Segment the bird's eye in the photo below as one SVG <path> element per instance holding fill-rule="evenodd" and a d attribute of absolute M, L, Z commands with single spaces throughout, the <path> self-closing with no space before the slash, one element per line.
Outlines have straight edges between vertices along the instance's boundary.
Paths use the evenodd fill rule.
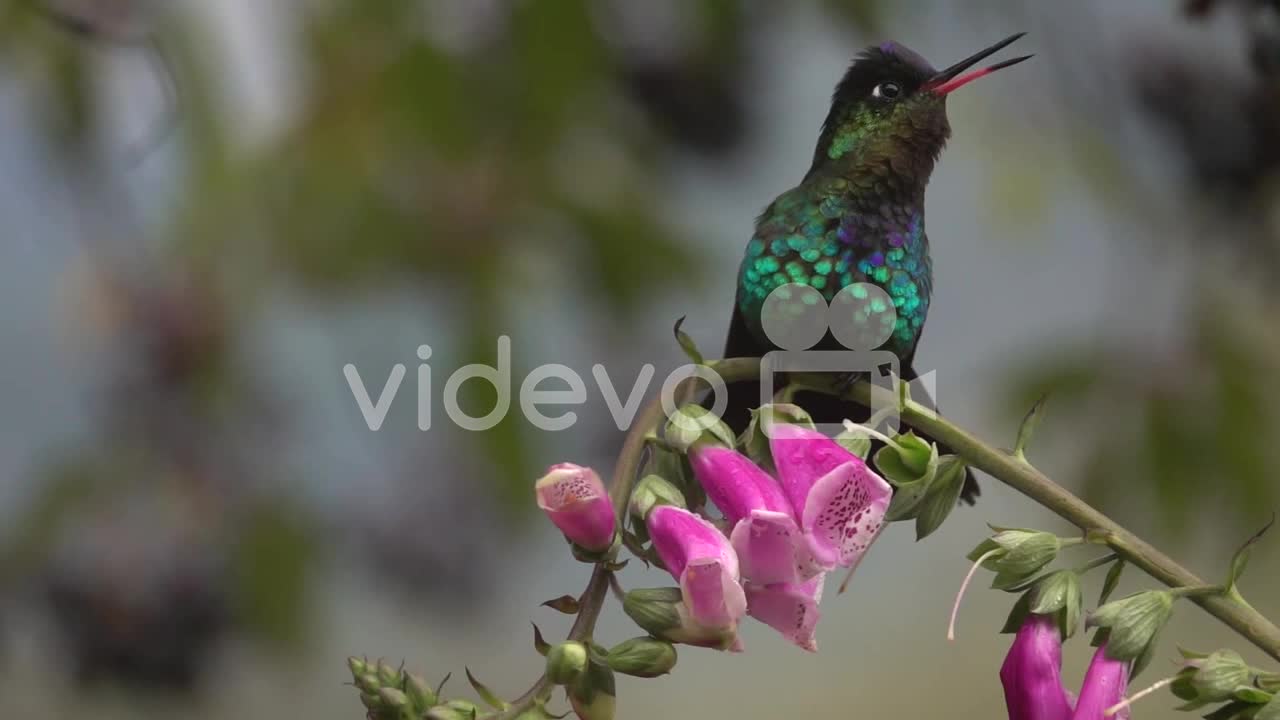
<path fill-rule="evenodd" d="M 872 96 L 877 98 L 894 100 L 901 95 L 901 88 L 897 83 L 891 82 L 885 82 L 875 86 L 872 91 Z"/>

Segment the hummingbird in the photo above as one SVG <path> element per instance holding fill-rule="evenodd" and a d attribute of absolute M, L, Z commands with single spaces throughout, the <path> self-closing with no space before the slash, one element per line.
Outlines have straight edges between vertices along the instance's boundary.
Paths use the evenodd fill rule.
<path fill-rule="evenodd" d="M 933 275 L 924 215 L 926 186 L 951 131 L 946 112 L 947 95 L 973 80 L 1031 58 L 1025 55 L 967 72 L 971 67 L 1022 37 L 1019 32 L 942 70 L 936 70 L 921 55 L 894 41 L 865 49 L 856 57 L 837 85 L 808 170 L 799 185 L 779 195 L 758 217 L 740 269 L 724 357 L 758 357 L 778 349 L 762 318 L 768 297 L 778 288 L 794 283 L 816 289 L 829 304 L 846 288 L 867 282 L 883 290 L 893 307 L 884 302 L 859 312 L 844 308 L 852 317 L 834 317 L 843 307 L 832 303 L 832 324 L 885 324 L 878 350 L 888 350 L 898 358 L 902 381 L 916 379 L 913 361 L 932 299 Z M 818 423 L 837 423 L 865 411 L 851 401 L 805 392 L 800 403 Z M 760 404 L 759 383 L 737 383 L 731 386 L 723 419 L 739 433 L 749 423 L 749 411 Z M 962 498 L 971 505 L 979 488 L 968 470 Z M 845 349 L 829 330 L 813 349 Z M 913 388 L 913 398 L 932 406 L 932 401 Z"/>

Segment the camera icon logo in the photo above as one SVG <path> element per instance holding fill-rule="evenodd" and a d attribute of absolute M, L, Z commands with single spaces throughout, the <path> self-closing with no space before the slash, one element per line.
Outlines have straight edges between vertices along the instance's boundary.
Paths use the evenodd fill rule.
<path fill-rule="evenodd" d="M 856 374 L 891 392 L 873 397 L 868 424 L 883 432 L 897 432 L 900 424 L 896 400 L 885 402 L 883 398 L 897 398 L 901 364 L 899 357 L 891 351 L 875 349 L 884 346 L 896 329 L 897 315 L 892 298 L 881 288 L 871 283 L 857 283 L 844 287 L 828 303 L 820 291 L 807 285 L 790 283 L 775 288 L 765 300 L 761 315 L 762 330 L 771 343 L 780 349 L 765 354 L 761 360 L 761 405 L 773 402 L 778 373 L 837 373 Z M 830 435 L 843 431 L 843 425 L 836 423 L 817 423 L 817 430 Z M 843 349 L 814 349 L 829 333 Z"/>

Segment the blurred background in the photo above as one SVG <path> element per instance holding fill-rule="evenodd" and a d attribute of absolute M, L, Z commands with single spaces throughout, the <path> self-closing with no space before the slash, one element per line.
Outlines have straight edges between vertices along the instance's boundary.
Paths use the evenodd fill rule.
<path fill-rule="evenodd" d="M 709 356 L 723 343 L 739 258 L 757 212 L 804 174 L 833 86 L 860 47 L 893 38 L 943 66 L 1019 29 L 1034 61 L 966 88 L 949 103 L 954 135 L 928 191 L 937 294 L 917 364 L 937 371 L 938 400 L 948 416 L 997 444 L 1011 445 L 1019 417 L 1046 388 L 1054 392 L 1032 454 L 1045 471 L 1213 580 L 1233 550 L 1280 506 L 1280 322 L 1280 3 L 1270 0 L 895 1 L 605 0 L 0 0 L 0 718 L 362 718 L 343 660 L 349 653 L 388 657 L 436 680 L 467 665 L 507 698 L 521 694 L 539 672 L 528 621 L 561 638 L 569 623 L 538 603 L 582 588 L 588 574 L 534 509 L 530 485 L 546 465 L 566 459 L 609 469 L 621 440 L 590 371 L 599 362 L 624 398 L 644 363 L 664 374 L 684 361 L 669 331 L 677 316 Z M 988 523 L 1070 530 L 988 477 L 982 500 L 917 547 L 910 527 L 890 527 L 848 594 L 826 599 L 818 655 L 804 654 L 755 622 L 747 626 L 743 656 L 684 648 L 675 675 L 656 681 L 620 680 L 620 717 L 774 718 L 813 709 L 822 717 L 1004 717 L 997 671 L 1009 638 L 995 635 L 1014 597 L 983 589 L 969 594 L 955 644 L 943 638 L 952 596 Z M 542 433 L 515 414 L 486 433 L 453 428 L 441 411 L 443 379 L 467 362 L 495 363 L 497 335 L 511 337 L 513 382 L 541 363 L 564 363 L 587 379 L 588 399 L 571 430 Z M 1256 653 L 1190 605 L 1180 608 L 1144 685 L 1170 669 L 1175 645 Z M 1258 610 L 1280 619 L 1280 539 L 1259 546 L 1243 588 Z M 374 399 L 397 362 L 410 370 L 379 431 L 369 430 L 342 372 L 354 363 Z M 435 423 L 417 429 L 417 348 L 430 344 Z M 607 642 L 637 634 L 611 603 L 598 633 Z M 1078 683 L 1090 649 L 1079 639 L 1067 647 L 1067 678 Z M 482 383 L 467 383 L 461 402 L 477 416 L 493 404 Z M 1139 706 L 1138 717 L 1175 717 L 1166 695 Z M 660 574 L 628 568 L 627 587 L 667 584 Z M 1132 571 L 1122 588 L 1146 586 Z"/>

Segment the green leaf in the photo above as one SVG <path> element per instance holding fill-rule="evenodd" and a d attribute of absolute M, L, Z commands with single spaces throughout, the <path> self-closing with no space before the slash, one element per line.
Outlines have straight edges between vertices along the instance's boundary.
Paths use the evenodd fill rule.
<path fill-rule="evenodd" d="M 543 602 L 541 605 L 558 611 L 565 614 L 574 615 L 579 612 L 579 603 L 576 597 L 568 595 L 564 595 L 557 598 Z"/>
<path fill-rule="evenodd" d="M 916 541 L 922 540 L 940 528 L 947 518 L 957 505 L 964 485 L 966 464 L 958 457 L 950 454 L 939 461 L 936 478 L 920 505 L 916 519 Z"/>
<path fill-rule="evenodd" d="M 1242 575 L 1247 565 L 1252 548 L 1270 529 L 1275 524 L 1276 516 L 1274 512 L 1268 523 L 1250 538 L 1236 551 L 1231 560 L 1229 572 L 1225 585 L 1227 594 L 1233 593 L 1238 580 Z"/>
<path fill-rule="evenodd" d="M 1104 581 L 1098 604 L 1101 605 L 1105 604 L 1116 588 L 1123 572 L 1126 561 L 1121 558 L 1114 561 L 1107 573 Z"/>
<path fill-rule="evenodd" d="M 469 682 L 480 698 L 493 708 L 500 711 L 507 709 L 508 704 L 494 693 L 486 686 L 475 678 L 467 667 L 465 671 Z"/>
<path fill-rule="evenodd" d="M 676 322 L 673 329 L 674 334 L 679 345 L 692 363 L 699 365 L 705 364 L 705 359 L 690 336 L 683 332 L 681 328 L 687 316 L 682 316 Z"/>

